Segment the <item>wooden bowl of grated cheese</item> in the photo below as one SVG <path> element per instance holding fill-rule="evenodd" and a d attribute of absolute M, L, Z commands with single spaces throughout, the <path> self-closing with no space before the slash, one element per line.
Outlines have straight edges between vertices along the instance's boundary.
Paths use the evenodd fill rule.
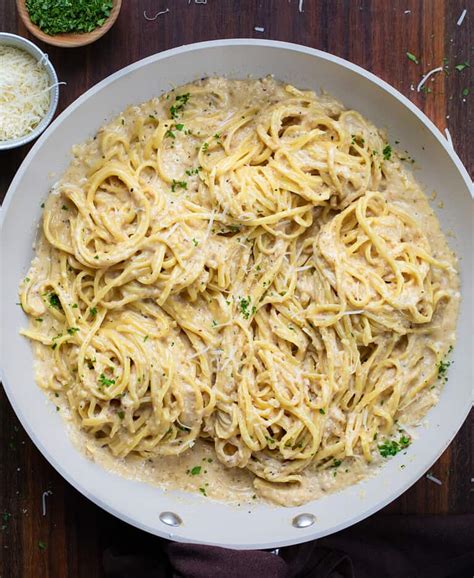
<path fill-rule="evenodd" d="M 57 75 L 46 54 L 30 41 L 14 34 L 0 33 L 0 151 L 19 147 L 37 138 L 46 128 L 53 118 L 57 107 L 59 94 Z"/>

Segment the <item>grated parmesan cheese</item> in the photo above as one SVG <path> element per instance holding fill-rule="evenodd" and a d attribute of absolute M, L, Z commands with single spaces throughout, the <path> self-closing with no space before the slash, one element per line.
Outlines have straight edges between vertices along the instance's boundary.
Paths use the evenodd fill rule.
<path fill-rule="evenodd" d="M 49 75 L 41 62 L 37 61 L 33 56 L 22 50 L 12 46 L 0 45 L 0 141 L 13 140 L 21 137 L 33 131 L 47 113 L 50 105 L 50 92 Z"/>
<path fill-rule="evenodd" d="M 467 9 L 464 9 L 461 14 L 457 22 L 457 25 L 460 26 L 461 26 L 467 13 Z"/>
<path fill-rule="evenodd" d="M 430 76 L 438 72 L 442 72 L 444 68 L 440 67 L 438 67 L 431 70 L 426 74 L 423 76 L 419 83 L 417 87 L 417 92 L 420 92 L 421 89 Z"/>
<path fill-rule="evenodd" d="M 442 485 L 442 481 L 438 479 L 438 478 L 434 476 L 430 473 L 428 473 L 427 475 L 426 473 L 426 478 L 434 483 L 438 485 Z"/>

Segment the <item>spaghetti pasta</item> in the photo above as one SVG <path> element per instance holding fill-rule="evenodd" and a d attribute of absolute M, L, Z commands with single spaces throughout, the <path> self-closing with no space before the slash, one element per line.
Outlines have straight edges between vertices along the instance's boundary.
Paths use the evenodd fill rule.
<path fill-rule="evenodd" d="M 199 440 L 212 443 L 219 462 L 227 467 L 245 468 L 255 475 L 255 486 L 264 494 L 267 487 L 294 487 L 309 475 L 343 460 L 373 461 L 379 441 L 392 435 L 397 422 L 414 407 L 428 408 L 437 399 L 431 389 L 437 378 L 437 365 L 455 337 L 450 333 L 439 339 L 439 329 L 447 316 L 457 313 L 457 274 L 449 250 L 433 251 L 425 227 L 404 202 L 417 187 L 381 133 L 356 111 L 346 110 L 334 99 L 280 84 L 271 78 L 241 81 L 211 78 L 182 87 L 140 106 L 131 107 L 76 150 L 71 166 L 47 199 L 36 257 L 21 290 L 21 305 L 32 321 L 23 334 L 35 342 L 38 384 L 63 399 L 81 428 L 120 459 L 135 453 L 145 458 L 183 454 Z"/>

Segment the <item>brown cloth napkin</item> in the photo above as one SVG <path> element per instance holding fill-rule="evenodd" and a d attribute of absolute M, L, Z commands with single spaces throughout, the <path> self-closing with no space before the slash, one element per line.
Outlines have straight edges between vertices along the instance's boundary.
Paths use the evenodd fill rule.
<path fill-rule="evenodd" d="M 312 542 L 280 549 L 279 556 L 267 551 L 240 551 L 214 547 L 171 542 L 149 536 L 146 540 L 142 539 L 127 552 L 118 552 L 111 548 L 104 551 L 104 568 L 107 578 L 258 578 L 474 578 L 474 515 L 389 515 L 379 514 L 338 533 Z"/>

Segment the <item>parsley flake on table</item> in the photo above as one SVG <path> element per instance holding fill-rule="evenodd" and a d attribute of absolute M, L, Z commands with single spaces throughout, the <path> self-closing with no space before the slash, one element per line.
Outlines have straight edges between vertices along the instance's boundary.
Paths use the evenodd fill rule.
<path fill-rule="evenodd" d="M 408 59 L 416 64 L 419 64 L 419 60 L 418 59 L 414 54 L 407 51 L 406 54 L 406 55 Z"/>
<path fill-rule="evenodd" d="M 461 71 L 462 71 L 466 68 L 470 67 L 470 66 L 469 62 L 465 61 L 464 63 L 457 64 L 455 67 L 456 70 L 460 72 Z"/>
<path fill-rule="evenodd" d="M 7 525 L 9 521 L 12 516 L 12 514 L 6 511 L 4 511 L 2 515 L 3 524 L 2 526 L 2 530 L 6 529 Z"/>

